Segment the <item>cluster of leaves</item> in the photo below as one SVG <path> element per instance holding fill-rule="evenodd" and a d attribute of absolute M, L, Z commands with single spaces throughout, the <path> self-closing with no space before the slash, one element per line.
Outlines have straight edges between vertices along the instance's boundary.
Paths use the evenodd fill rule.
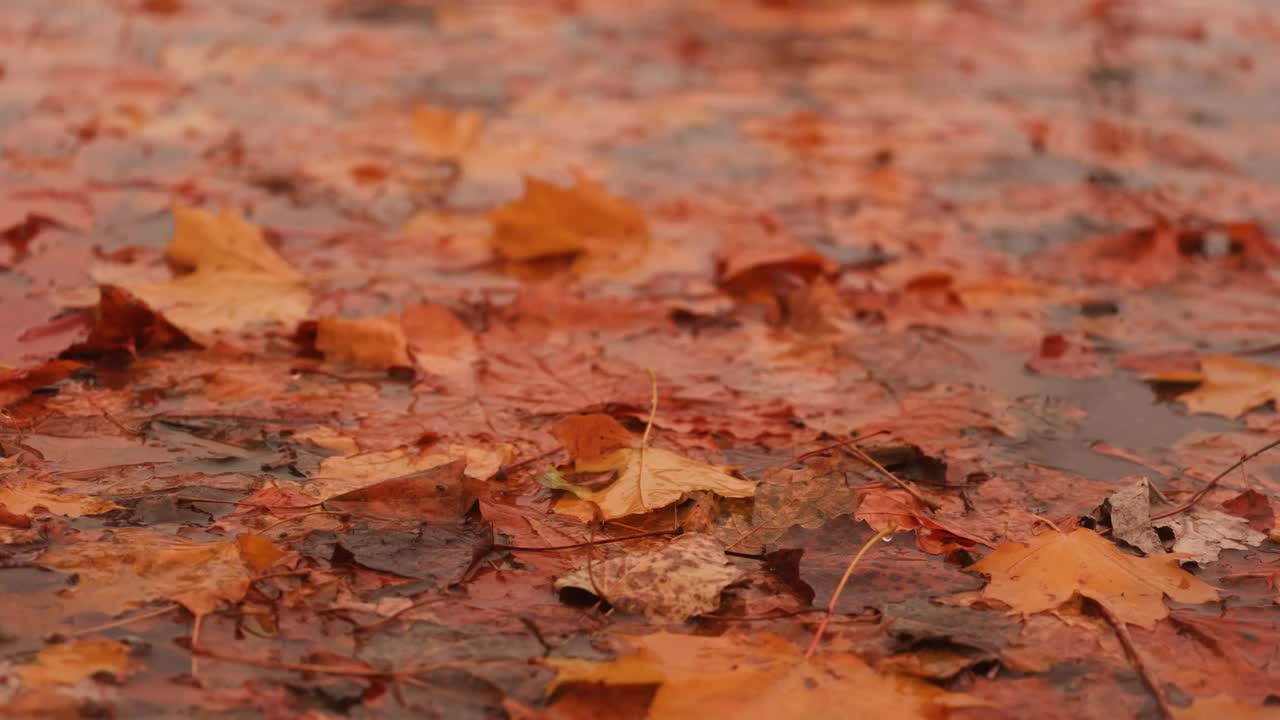
<path fill-rule="evenodd" d="M 272 717 L 815 717 L 840 707 L 870 717 L 1275 717 L 1280 699 L 1280 542 L 1273 511 L 1280 391 L 1275 166 L 1243 138 L 1269 133 L 1259 84 L 1221 80 L 1275 43 L 1248 3 L 1161 8 L 1117 1 L 1061 4 L 901 2 L 424 3 L 384 0 L 218 7 L 177 0 L 83 4 L 51 18 L 40 0 L 19 0 L 0 22 L 0 47 L 22 47 L 23 64 L 0 65 L 5 175 L 0 188 L 0 554 L 7 609 L 0 621 L 0 714 L 23 716 L 238 714 Z M 1193 104 L 1178 94 L 1190 66 L 1220 79 Z"/>

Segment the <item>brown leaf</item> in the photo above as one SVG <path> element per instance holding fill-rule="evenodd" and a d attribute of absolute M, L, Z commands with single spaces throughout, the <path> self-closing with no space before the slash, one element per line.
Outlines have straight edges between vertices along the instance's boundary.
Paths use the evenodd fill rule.
<path fill-rule="evenodd" d="M 344 532 L 337 538 L 337 545 L 350 554 L 354 561 L 366 567 L 423 581 L 436 588 L 461 580 L 463 574 L 476 560 L 489 552 L 493 545 L 493 530 L 487 523 L 421 523 L 415 530 L 396 530 L 363 526 Z"/>
<path fill-rule="evenodd" d="M 1148 628 L 1169 614 L 1162 597 L 1185 603 L 1202 603 L 1218 599 L 1217 590 L 1178 567 L 1177 559 L 1169 556 L 1137 557 L 1126 554 L 1091 530 L 1078 528 L 1069 533 L 1051 531 L 1035 536 L 1029 545 L 1007 541 L 968 569 L 989 575 L 991 579 L 982 596 L 1004 602 L 1014 610 L 1026 614 L 1053 610 L 1078 594 L 1102 604 L 1124 622 Z"/>
<path fill-rule="evenodd" d="M 1269 402 L 1280 402 L 1280 368 L 1271 365 L 1244 360 L 1230 355 L 1211 355 L 1200 358 L 1200 371 L 1196 373 L 1157 373 L 1146 377 L 1149 382 L 1199 382 L 1198 387 L 1177 397 L 1193 413 L 1214 414 L 1233 419 Z"/>
<path fill-rule="evenodd" d="M 730 468 L 713 466 L 697 462 L 670 451 L 656 448 L 638 449 L 626 448 L 615 451 L 589 465 L 595 472 L 614 471 L 616 479 L 603 489 L 576 493 L 577 497 L 564 497 L 557 504 L 555 510 L 589 520 L 594 514 L 584 503 L 595 503 L 604 519 L 612 519 L 659 509 L 680 501 L 691 491 L 704 490 L 725 497 L 749 497 L 755 492 L 755 483 L 729 475 Z"/>
<path fill-rule="evenodd" d="M 550 432 L 562 445 L 575 464 L 575 469 L 580 472 L 593 472 L 601 462 L 616 450 L 631 447 L 638 440 L 616 420 L 612 416 L 601 414 L 566 416 L 553 425 Z"/>
<path fill-rule="evenodd" d="M 189 337 L 145 302 L 124 289 L 112 286 L 101 286 L 99 303 L 92 313 L 92 323 L 88 337 L 84 341 L 74 344 L 63 353 L 61 357 L 75 357 L 94 356 L 122 351 L 133 356 L 147 352 L 190 345 Z"/>
<path fill-rule="evenodd" d="M 720 593 L 744 574 L 725 556 L 723 544 L 709 536 L 687 532 L 656 551 L 624 555 L 583 567 L 555 581 L 556 589 L 577 588 L 602 598 L 622 612 L 644 615 L 652 623 L 682 623 L 697 615 L 715 610 L 720 604 Z"/>
<path fill-rule="evenodd" d="M 328 503 L 338 508 L 385 517 L 425 520 L 456 521 L 463 516 L 474 500 L 462 483 L 467 460 L 456 460 L 429 469 L 386 480 L 329 498 Z"/>
<path fill-rule="evenodd" d="M 98 515 L 118 509 L 120 506 L 111 501 L 88 495 L 58 492 L 59 487 L 56 483 L 43 481 L 32 478 L 15 478 L 0 487 L 0 506 L 9 512 L 21 515 L 29 515 L 32 510 L 41 508 L 50 513 L 67 517 L 79 517 L 89 515 Z"/>
<path fill-rule="evenodd" d="M 1203 564 L 1216 560 L 1223 549 L 1243 549 L 1256 546 L 1266 539 L 1265 535 L 1249 527 L 1244 519 L 1198 505 L 1172 516 L 1153 521 L 1152 517 L 1175 507 L 1145 478 L 1141 478 L 1108 498 L 1104 507 L 1113 529 L 1113 536 L 1130 544 L 1148 554 L 1171 552 Z M 1164 542 L 1154 528 L 1164 528 L 1172 534 L 1173 542 Z"/>

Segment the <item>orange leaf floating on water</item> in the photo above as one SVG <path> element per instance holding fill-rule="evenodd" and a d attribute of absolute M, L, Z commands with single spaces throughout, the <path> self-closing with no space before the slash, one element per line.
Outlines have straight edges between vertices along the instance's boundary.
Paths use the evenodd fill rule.
<path fill-rule="evenodd" d="M 1091 530 L 1078 528 L 1069 533 L 1051 531 L 1035 536 L 1029 545 L 1010 541 L 1002 543 L 994 552 L 968 568 L 992 577 L 982 596 L 1003 602 L 1016 611 L 1026 614 L 1050 611 L 1069 601 L 1076 594 L 1089 598 L 1106 607 L 1121 621 L 1149 628 L 1169 614 L 1163 596 L 1185 603 L 1203 603 L 1218 599 L 1217 590 L 1180 568 L 1176 555 L 1137 557 L 1121 552 L 1115 545 Z"/>
<path fill-rule="evenodd" d="M 574 270 L 610 269 L 634 263 L 649 247 L 649 232 L 643 213 L 629 203 L 610 194 L 603 186 L 584 177 L 578 177 L 573 187 L 565 188 L 534 178 L 525 178 L 525 190 L 522 197 L 492 211 L 490 217 L 493 228 L 492 242 L 499 253 L 510 260 L 526 261 L 557 256 L 575 256 Z"/>
<path fill-rule="evenodd" d="M 1200 359 L 1200 373 L 1171 372 L 1150 375 L 1146 379 L 1153 382 L 1199 382 L 1199 387 L 1178 397 L 1192 413 L 1214 414 L 1234 419 L 1269 402 L 1280 403 L 1280 367 L 1245 360 L 1229 355 L 1209 355 Z"/>
<path fill-rule="evenodd" d="M 947 707 L 981 706 L 986 703 L 970 696 L 948 692 L 919 679 L 878 673 L 853 654 L 820 655 L 808 661 L 797 647 L 779 636 L 768 633 L 749 636 L 702 637 L 661 632 L 627 639 L 637 651 L 607 663 L 555 658 L 543 661 L 558 671 L 548 690 L 575 683 L 658 686 L 646 716 L 652 720 L 701 720 L 716 717 L 780 719 L 829 717 L 835 712 L 885 720 L 926 718 Z"/>

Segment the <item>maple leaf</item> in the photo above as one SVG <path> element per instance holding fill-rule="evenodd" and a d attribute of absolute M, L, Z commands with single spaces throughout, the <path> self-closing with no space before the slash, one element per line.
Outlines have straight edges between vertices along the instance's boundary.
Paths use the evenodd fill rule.
<path fill-rule="evenodd" d="M 472 110 L 457 112 L 447 109 L 423 106 L 415 110 L 412 122 L 412 134 L 421 149 L 429 156 L 446 159 L 460 159 L 472 148 L 481 133 L 484 123 L 484 116 L 477 111 Z"/>
<path fill-rule="evenodd" d="M 235 330 L 252 324 L 276 322 L 283 324 L 295 323 L 304 318 L 312 300 L 300 273 L 294 269 L 267 244 L 260 230 L 227 209 L 216 215 L 197 208 L 174 208 L 175 230 L 165 256 L 176 265 L 192 269 L 191 273 L 166 282 L 127 283 L 122 286 L 144 301 L 183 331 L 196 336 L 222 330 Z"/>
<path fill-rule="evenodd" d="M 397 448 L 389 451 L 361 453 L 330 457 L 322 461 L 315 477 L 301 486 L 304 491 L 322 500 L 327 500 L 390 480 L 403 478 L 460 460 L 466 460 L 465 474 L 469 477 L 482 480 L 494 476 L 501 466 L 509 462 L 513 450 L 510 445 L 489 443 L 467 444 L 442 442 L 425 449 L 415 448 Z"/>
<path fill-rule="evenodd" d="M 413 362 L 408 353 L 408 344 L 398 315 L 390 315 L 352 319 L 330 316 L 321 318 L 317 321 L 315 347 L 329 359 L 335 359 L 374 369 L 387 369 L 397 367 L 413 367 Z"/>
<path fill-rule="evenodd" d="M 50 513 L 67 517 L 79 517 L 87 515 L 97 515 L 119 509 L 118 505 L 111 501 L 87 495 L 58 492 L 59 486 L 53 483 L 42 482 L 33 478 L 23 480 L 19 478 L 0 487 L 0 508 L 18 515 L 27 515 L 35 508 L 42 508 Z"/>
<path fill-rule="evenodd" d="M 1233 419 L 1269 402 L 1280 402 L 1280 367 L 1248 361 L 1229 355 L 1210 355 L 1200 358 L 1200 371 L 1196 373 L 1167 373 L 1148 376 L 1148 381 L 1196 381 L 1200 383 L 1197 388 L 1178 397 L 1192 413 L 1214 414 Z"/>
<path fill-rule="evenodd" d="M 239 601 L 248 587 L 249 576 L 237 542 L 233 539 L 211 542 L 197 542 L 166 536 L 142 528 L 124 528 L 101 540 L 55 545 L 37 558 L 37 564 L 52 569 L 77 573 L 80 579 L 68 597 L 71 605 L 114 613 L 127 607 L 159 599 L 167 599 L 180 603 L 194 614 L 203 615 L 215 609 L 220 601 Z"/>
<path fill-rule="evenodd" d="M 100 672 L 105 672 L 123 678 L 130 665 L 130 647 L 124 643 L 105 639 L 88 639 L 79 641 L 58 644 L 43 648 L 33 662 L 19 669 L 18 674 L 28 688 L 40 688 L 61 685 L 73 685 Z"/>
<path fill-rule="evenodd" d="M 1178 567 L 1176 555 L 1137 557 L 1126 554 L 1093 531 L 1079 527 L 1069 533 L 1051 531 L 1035 536 L 1028 545 L 1010 541 L 1001 544 L 990 554 L 968 568 L 992 577 L 982 596 L 1001 601 L 1019 613 L 1028 614 L 1054 610 L 1077 594 L 1104 605 L 1121 621 L 1149 628 L 1169 613 L 1162 599 L 1166 595 L 1177 602 L 1202 603 L 1218 599 L 1216 589 Z"/>
<path fill-rule="evenodd" d="M 681 501 L 689 491 L 704 490 L 725 497 L 749 497 L 755 493 L 755 483 L 729 475 L 730 468 L 707 465 L 663 449 L 618 447 L 632 440 L 630 433 L 609 415 L 567 416 L 552 430 L 569 451 L 578 473 L 613 473 L 614 481 L 602 489 L 574 487 L 567 481 L 556 487 L 571 491 L 575 497 L 561 498 L 555 510 L 589 520 L 595 515 L 587 503 L 594 503 L 605 520 L 651 511 Z"/>
<path fill-rule="evenodd" d="M 720 595 L 724 588 L 741 578 L 744 574 L 729 561 L 720 542 L 709 536 L 695 533 L 685 533 L 654 552 L 628 554 L 581 568 L 555 582 L 556 589 L 579 588 L 602 598 L 623 612 L 642 614 L 652 622 L 681 623 L 696 615 L 715 610 L 720 605 Z"/>
<path fill-rule="evenodd" d="M 553 658 L 544 661 L 559 673 L 549 684 L 549 691 L 568 684 L 601 682 L 610 685 L 658 685 L 646 717 L 652 720 L 703 720 L 708 717 L 758 718 L 762 719 L 827 717 L 837 708 L 860 716 L 887 719 L 927 718 L 936 710 L 947 707 L 981 706 L 985 703 L 967 695 L 951 693 L 919 679 L 878 673 L 853 654 L 828 654 L 807 660 L 793 644 L 776 635 L 701 637 L 661 632 L 629 639 L 637 651 L 607 663 Z"/>
<path fill-rule="evenodd" d="M 608 193 L 603 186 L 579 176 L 574 187 L 564 188 L 533 178 L 526 178 L 524 195 L 517 200 L 495 209 L 491 214 L 494 247 L 506 258 L 517 261 L 526 261 L 556 256 L 573 255 L 575 272 L 633 263 L 649 246 L 649 234 L 646 220 L 638 209 Z"/>

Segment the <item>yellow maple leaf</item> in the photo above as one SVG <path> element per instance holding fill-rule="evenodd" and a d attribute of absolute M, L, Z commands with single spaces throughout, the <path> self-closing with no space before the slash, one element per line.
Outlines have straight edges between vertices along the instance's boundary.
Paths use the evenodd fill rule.
<path fill-rule="evenodd" d="M 180 603 L 194 614 L 203 615 L 215 609 L 220 601 L 239 601 L 247 590 L 250 576 L 236 540 L 196 542 L 139 528 L 124 528 L 101 540 L 54 545 L 35 561 L 43 567 L 79 574 L 80 580 L 67 596 L 68 603 L 81 608 L 98 610 L 110 614 L 157 599 L 167 599 Z"/>
<path fill-rule="evenodd" d="M 982 596 L 1002 601 L 1016 611 L 1027 614 L 1052 610 L 1069 601 L 1076 594 L 1089 598 L 1106 607 L 1121 621 L 1149 628 L 1169 613 L 1162 596 L 1184 603 L 1204 603 L 1218 598 L 1216 589 L 1178 567 L 1177 555 L 1141 557 L 1128 555 L 1093 531 L 1079 527 L 1069 533 L 1051 531 L 1035 536 L 1028 545 L 1010 541 L 1001 544 L 992 553 L 968 568 L 992 577 Z"/>
<path fill-rule="evenodd" d="M 492 242 L 499 253 L 510 260 L 523 261 L 562 255 L 576 255 L 574 267 L 576 271 L 619 266 L 633 262 L 648 249 L 649 241 L 648 227 L 643 214 L 630 204 L 608 193 L 604 186 L 579 176 L 574 187 L 564 188 L 538 179 L 526 177 L 523 197 L 491 211 L 490 217 L 493 228 Z"/>
<path fill-rule="evenodd" d="M 916 678 L 879 674 L 855 656 L 844 654 L 820 655 L 808 661 L 793 644 L 776 635 L 702 637 L 661 632 L 629 639 L 637 651 L 607 663 L 557 658 L 544 661 L 559 673 L 549 686 L 549 692 L 566 684 L 599 682 L 611 685 L 658 685 L 647 715 L 650 720 L 703 720 L 709 717 L 756 718 L 771 720 L 828 717 L 835 713 L 890 720 L 925 718 L 941 707 L 983 706 L 984 702 L 967 695 L 951 693 Z"/>
<path fill-rule="evenodd" d="M 1190 380 L 1199 380 L 1199 387 L 1182 395 L 1178 399 L 1185 404 L 1190 412 L 1214 414 L 1234 419 L 1270 401 L 1280 403 L 1280 368 L 1271 365 L 1244 360 L 1230 355 L 1210 355 L 1200 359 L 1201 370 L 1199 374 L 1182 374 L 1178 377 L 1157 375 L 1149 379 Z"/>
<path fill-rule="evenodd" d="M 165 257 L 176 265 L 191 269 L 191 273 L 163 282 L 122 283 L 122 287 L 142 300 L 176 326 L 199 340 L 201 335 L 223 330 L 235 330 L 256 323 L 292 324 L 306 316 L 312 297 L 303 282 L 303 277 L 267 244 L 260 229 L 228 209 L 216 214 L 197 208 L 178 207 L 173 210 L 175 226 Z"/>
<path fill-rule="evenodd" d="M 75 642 L 62 643 L 43 648 L 37 655 L 35 661 L 21 668 L 18 673 L 28 688 L 42 688 L 60 685 L 73 685 L 99 672 L 108 672 L 122 677 L 129 668 L 129 646 L 118 641 L 103 639 L 89 639 Z"/>

